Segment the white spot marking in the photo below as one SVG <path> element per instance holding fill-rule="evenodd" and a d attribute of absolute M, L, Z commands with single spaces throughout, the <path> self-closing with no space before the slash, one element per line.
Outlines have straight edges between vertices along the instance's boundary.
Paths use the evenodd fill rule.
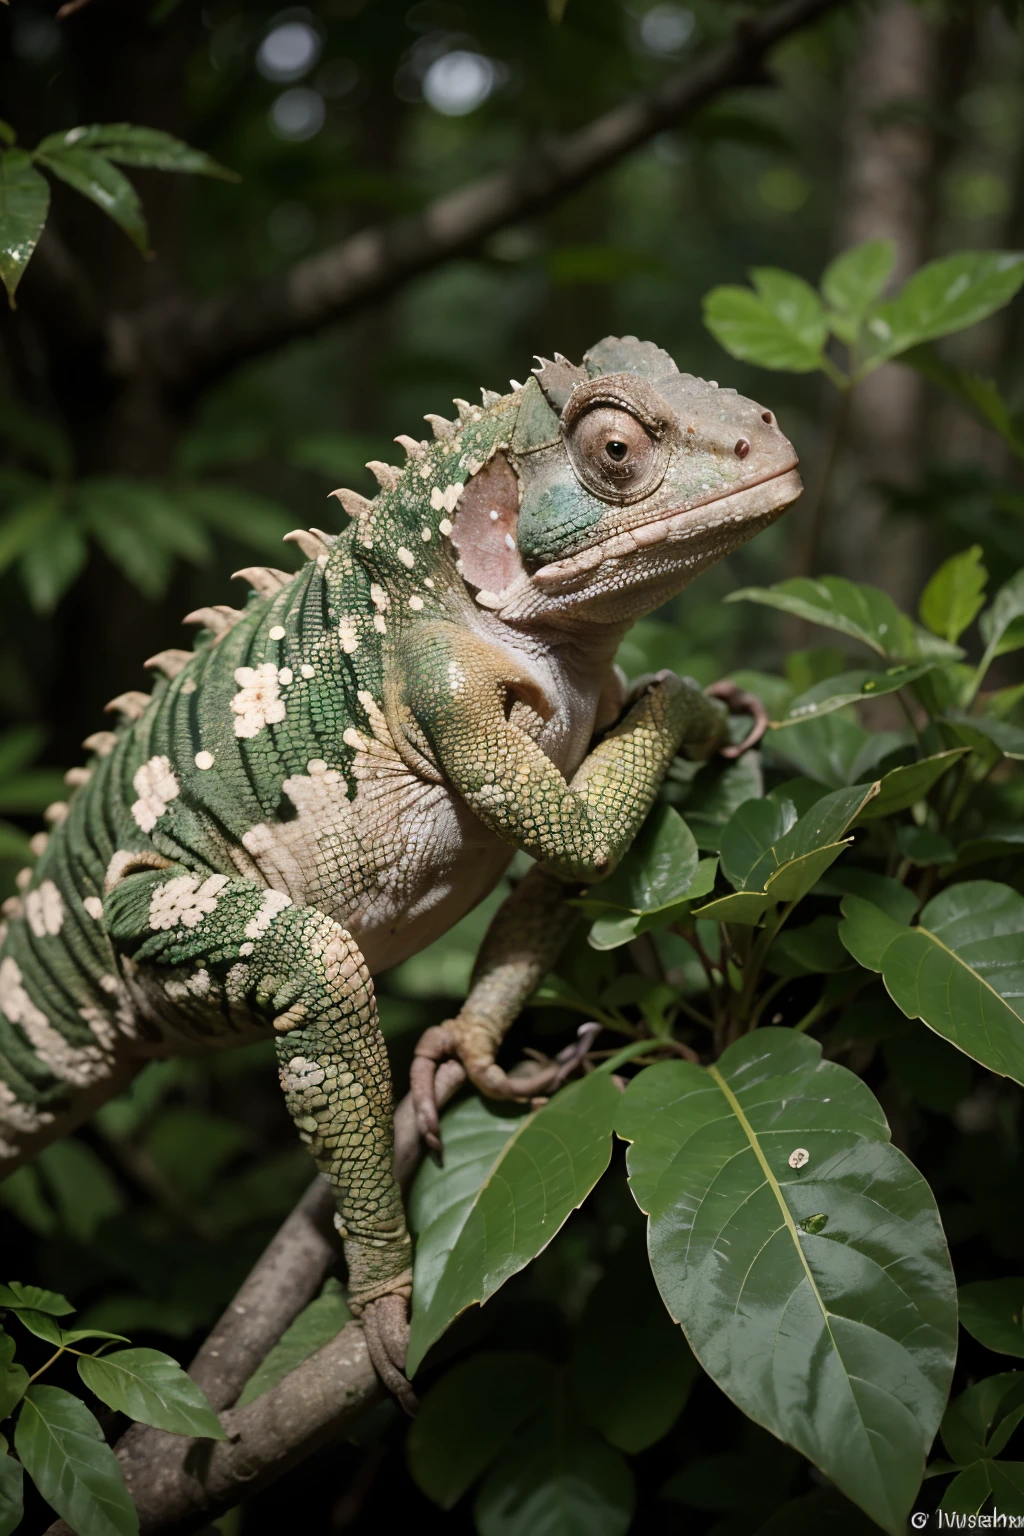
<path fill-rule="evenodd" d="M 789 1166 L 794 1169 L 798 1169 L 804 1167 L 809 1161 L 809 1152 L 803 1148 L 797 1148 L 789 1155 L 788 1162 Z"/>
<path fill-rule="evenodd" d="M 423 599 L 416 595 L 414 595 L 409 598 L 408 603 L 409 608 L 414 611 L 420 611 L 423 607 Z"/>
<path fill-rule="evenodd" d="M 397 555 L 402 564 L 408 569 L 412 569 L 415 563 L 415 557 L 413 553 L 402 545 L 397 550 Z"/>
<path fill-rule="evenodd" d="M 190 929 L 197 927 L 205 917 L 215 910 L 219 893 L 230 883 L 229 876 L 220 874 L 210 876 L 202 883 L 196 875 L 178 876 L 158 886 L 152 896 L 149 912 L 150 927 L 156 931 L 167 930 L 181 926 Z"/>
<path fill-rule="evenodd" d="M 137 825 L 145 832 L 151 831 L 170 803 L 179 793 L 179 783 L 168 758 L 161 754 L 150 759 L 137 770 L 133 778 L 133 786 L 139 798 L 132 804 L 131 813 Z"/>
<path fill-rule="evenodd" d="M 268 633 L 270 640 L 279 641 L 285 638 L 286 631 L 284 627 L 278 624 L 271 627 Z"/>
<path fill-rule="evenodd" d="M 85 911 L 89 917 L 96 921 L 101 921 L 103 916 L 103 904 L 100 898 L 93 896 L 84 897 L 83 906 Z"/>
<path fill-rule="evenodd" d="M 213 767 L 215 760 L 213 754 L 206 750 L 202 750 L 195 755 L 195 766 L 201 770 L 207 770 Z"/>
<path fill-rule="evenodd" d="M 58 935 L 62 927 L 64 915 L 64 904 L 59 889 L 52 880 L 44 880 L 37 889 L 31 891 L 26 895 L 24 904 L 25 914 L 33 933 L 39 938 Z"/>
<path fill-rule="evenodd" d="M 254 940 L 260 938 L 269 927 L 274 917 L 292 904 L 292 899 L 284 893 L 268 888 L 262 895 L 260 908 L 245 926 L 244 933 L 245 938 Z"/>
<path fill-rule="evenodd" d="M 231 708 L 237 717 L 234 724 L 235 735 L 240 738 L 254 738 L 266 725 L 280 723 L 286 716 L 286 706 L 279 696 L 279 677 L 277 667 L 271 663 L 265 663 L 256 668 L 240 667 L 235 670 L 234 676 L 240 690 L 231 701 Z"/>

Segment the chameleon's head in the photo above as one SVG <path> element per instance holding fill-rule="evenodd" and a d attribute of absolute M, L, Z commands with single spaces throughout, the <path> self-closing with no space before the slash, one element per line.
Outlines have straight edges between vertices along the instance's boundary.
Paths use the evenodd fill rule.
<path fill-rule="evenodd" d="M 616 623 L 630 622 L 680 590 L 694 577 L 772 522 L 801 493 L 797 456 L 769 410 L 731 390 L 680 372 L 665 351 L 632 338 L 608 338 L 587 353 L 581 368 L 560 359 L 542 363 L 524 390 L 506 458 L 485 468 L 480 485 L 480 514 L 503 541 L 478 584 L 488 588 L 486 604 L 510 619 L 531 617 Z M 470 495 L 465 510 L 472 516 L 475 497 Z"/>

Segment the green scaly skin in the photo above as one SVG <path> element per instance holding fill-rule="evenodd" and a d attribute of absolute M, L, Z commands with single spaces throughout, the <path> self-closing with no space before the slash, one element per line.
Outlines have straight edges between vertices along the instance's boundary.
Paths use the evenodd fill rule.
<path fill-rule="evenodd" d="M 578 369 L 557 358 L 525 385 L 435 424 L 435 441 L 412 443 L 404 470 L 373 465 L 383 488 L 373 502 L 339 491 L 352 520 L 342 535 L 295 534 L 309 560 L 295 576 L 256 570 L 246 610 L 202 609 L 196 651 L 161 653 L 153 696 L 122 695 L 120 727 L 88 739 L 94 754 L 86 770 L 72 770 L 69 805 L 51 808 L 52 831 L 11 903 L 0 951 L 0 1169 L 6 1172 L 121 1090 L 145 1060 L 224 1047 L 274 1034 L 288 1109 L 335 1193 L 354 1311 L 364 1312 L 377 1369 L 401 1392 L 404 1313 L 411 1290 L 410 1245 L 392 1165 L 391 1085 L 370 976 L 430 943 L 490 891 L 519 847 L 538 865 L 494 922 L 461 1016 L 425 1042 L 417 1066 L 418 1117 L 434 1140 L 433 1066 L 453 1050 L 485 1092 L 524 1094 L 493 1062 L 503 1031 L 556 955 L 572 918 L 564 894 L 610 872 L 643 822 L 670 761 L 683 744 L 704 755 L 723 740 L 724 709 L 690 684 L 666 674 L 626 697 L 610 663 L 625 628 L 776 516 L 800 492 L 792 449 L 760 406 L 679 372 L 664 352 L 629 338 L 602 342 Z M 609 457 L 621 434 L 625 465 Z"/>

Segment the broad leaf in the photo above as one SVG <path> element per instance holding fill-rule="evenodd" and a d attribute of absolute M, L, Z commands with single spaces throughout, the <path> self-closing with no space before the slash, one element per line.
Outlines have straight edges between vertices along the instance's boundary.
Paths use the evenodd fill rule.
<path fill-rule="evenodd" d="M 531 1423 L 512 1441 L 503 1457 L 493 1466 L 480 1489 L 473 1509 L 478 1536 L 626 1536 L 633 1512 L 633 1478 L 621 1456 L 574 1417 L 557 1399 L 547 1413 Z"/>
<path fill-rule="evenodd" d="M 964 408 L 998 433 L 1018 458 L 1024 457 L 1024 439 L 1019 418 L 1014 415 L 998 387 L 992 380 L 953 365 L 939 355 L 931 345 L 923 345 L 901 355 L 900 362 L 913 368 L 925 378 L 946 391 Z"/>
<path fill-rule="evenodd" d="M 1013 1371 L 986 1378 L 969 1387 L 948 1406 L 942 1419 L 941 1434 L 945 1448 L 954 1463 L 966 1467 L 982 1457 L 994 1457 L 1004 1449 L 1013 1432 L 1024 1418 L 1024 1372 Z"/>
<path fill-rule="evenodd" d="M 887 239 L 873 239 L 838 254 L 826 268 L 821 280 L 821 290 L 832 311 L 828 317 L 829 326 L 840 339 L 848 344 L 854 341 L 864 319 L 878 300 L 892 272 L 896 257 L 896 243 Z"/>
<path fill-rule="evenodd" d="M 751 885 L 750 876 L 767 851 L 795 826 L 798 818 L 795 804 L 782 794 L 774 793 L 762 799 L 750 800 L 742 804 L 733 815 L 723 831 L 720 842 L 722 871 L 737 889 L 760 889 L 764 881 Z"/>
<path fill-rule="evenodd" d="M 784 867 L 834 847 L 876 792 L 875 785 L 861 785 L 836 791 L 821 797 L 793 824 L 761 851 L 739 883 L 747 890 L 767 889 L 769 880 L 773 882 L 773 889 L 786 900 L 797 899 L 788 893 L 790 882 L 784 878 Z M 723 835 L 723 854 L 731 828 L 731 823 Z M 750 807 L 742 807 L 736 818 L 748 812 Z M 754 803 L 764 805 L 770 803 L 771 796 L 766 801 Z"/>
<path fill-rule="evenodd" d="M 409 1469 L 418 1486 L 438 1507 L 449 1511 L 491 1464 L 526 1418 L 543 1410 L 552 1398 L 553 1367 L 540 1356 L 529 1354 L 478 1353 L 456 1365 L 425 1395 L 406 1442 Z"/>
<path fill-rule="evenodd" d="M 864 968 L 881 972 L 889 995 L 909 1018 L 920 1018 L 928 1027 L 992 1071 L 1024 1084 L 1024 897 L 1011 888 L 989 881 L 968 881 L 953 886 L 936 896 L 922 911 L 919 926 L 910 929 L 857 896 L 847 896 L 842 903 L 844 918 L 839 934 L 850 953 Z"/>
<path fill-rule="evenodd" d="M 704 323 L 721 346 L 735 358 L 772 369 L 806 373 L 820 367 L 827 333 L 824 313 L 819 297 L 806 282 L 792 274 L 774 268 L 760 268 L 750 273 L 757 291 L 737 286 L 723 286 L 712 289 L 704 299 Z"/>
<path fill-rule="evenodd" d="M 712 1068 L 677 1061 L 649 1068 L 631 1082 L 616 1118 L 616 1131 L 631 1142 L 627 1162 L 634 1197 L 649 1217 L 649 1252 L 658 1287 L 706 1371 L 747 1415 L 801 1451 L 886 1530 L 901 1536 L 945 1402 L 956 1354 L 955 1286 L 935 1203 L 927 1184 L 892 1144 L 884 1117 L 869 1089 L 848 1070 L 822 1059 L 819 1044 L 791 1031 L 767 1028 L 730 1046 Z"/>
<path fill-rule="evenodd" d="M 86 1385 L 107 1405 L 139 1422 L 177 1434 L 224 1439 L 225 1433 L 200 1388 L 172 1357 L 151 1348 L 131 1348 L 99 1356 L 81 1356 L 78 1361 L 79 1374 Z"/>
<path fill-rule="evenodd" d="M 1015 574 L 996 594 L 990 606 L 982 616 L 978 625 L 987 648 L 986 662 L 997 656 L 1024 646 L 1024 627 L 1019 623 L 1024 616 L 1024 568 Z"/>
<path fill-rule="evenodd" d="M 747 800 L 758 798 L 765 793 L 758 752 L 747 751 L 735 762 L 727 762 L 719 757 L 703 764 L 676 763 L 686 771 L 697 768 L 697 772 L 688 779 L 687 786 L 680 795 L 671 768 L 662 793 L 682 814 L 696 841 L 699 848 L 718 852 L 720 831 L 737 808 Z"/>
<path fill-rule="evenodd" d="M 29 1380 L 28 1371 L 14 1360 L 15 1350 L 15 1340 L 0 1329 L 0 1421 L 9 1417 L 24 1395 Z"/>
<path fill-rule="evenodd" d="M 878 794 L 865 805 L 859 814 L 859 820 L 864 821 L 886 817 L 908 808 L 924 799 L 937 782 L 964 756 L 965 749 L 957 748 L 925 758 L 917 762 L 900 766 L 881 777 Z"/>
<path fill-rule="evenodd" d="M 37 154 L 38 162 L 99 207 L 124 231 L 139 250 L 145 254 L 148 247 L 147 227 L 140 200 L 128 179 L 101 154 L 86 148 L 77 147 Z"/>
<path fill-rule="evenodd" d="M 607 1072 L 598 1071 L 557 1093 L 543 1108 L 513 1116 L 475 1098 L 457 1107 L 443 1122 L 445 1165 L 423 1167 L 415 1183 L 410 1204 L 411 1225 L 418 1234 L 413 1306 L 407 1368 L 411 1377 L 429 1348 L 459 1314 L 475 1302 L 481 1304 L 547 1246 L 573 1210 L 582 1203 L 608 1165 L 611 1151 L 611 1126 L 618 1093 Z"/>
<path fill-rule="evenodd" d="M 105 1443 L 101 1428 L 84 1403 L 64 1390 L 44 1385 L 30 1386 L 15 1429 L 15 1446 L 22 1463 L 44 1498 L 79 1536 L 138 1536 L 138 1517 L 126 1487 L 119 1462 L 111 1448 Z"/>
<path fill-rule="evenodd" d="M 929 580 L 920 599 L 919 610 L 921 620 L 931 632 L 954 644 L 977 616 L 983 606 L 988 573 L 983 563 L 982 546 L 974 545 L 944 562 Z"/>
<path fill-rule="evenodd" d="M 595 950 L 604 951 L 619 947 L 642 933 L 655 929 L 664 929 L 688 916 L 695 903 L 710 894 L 714 888 L 718 862 L 717 858 L 706 858 L 700 860 L 690 881 L 683 891 L 682 898 L 665 907 L 638 914 L 605 909 L 592 925 L 588 937 L 588 944 Z M 589 903 L 584 899 L 577 904 L 587 909 Z"/>
<path fill-rule="evenodd" d="M 768 588 L 743 588 L 728 594 L 724 602 L 750 601 L 781 610 L 813 624 L 832 629 L 859 641 L 887 659 L 910 662 L 930 658 L 956 660 L 963 654 L 962 650 L 916 625 L 898 609 L 888 594 L 868 585 L 855 583 L 841 577 L 826 576 L 817 579 L 793 578 Z"/>
<path fill-rule="evenodd" d="M 571 1378 L 581 1415 L 617 1449 L 635 1455 L 666 1435 L 684 1407 L 698 1371 L 697 1363 L 681 1332 L 673 1326 L 656 1293 L 642 1244 L 626 1242 L 589 1298 L 584 1314 L 574 1331 Z"/>
<path fill-rule="evenodd" d="M 958 1294 L 960 1322 L 971 1335 L 988 1348 L 996 1352 L 1024 1358 L 1024 1279 L 1010 1277 L 1005 1279 L 976 1281 L 960 1286 Z"/>
<path fill-rule="evenodd" d="M 962 1472 L 949 1486 L 940 1505 L 940 1510 L 946 1514 L 973 1515 L 978 1513 L 991 1496 L 1001 1517 L 1024 1516 L 1024 1463 L 1002 1462 L 985 1458 L 976 1462 Z"/>
<path fill-rule="evenodd" d="M 955 716 L 936 722 L 945 736 L 969 746 L 989 764 L 994 764 L 1002 756 L 1017 760 L 1024 760 L 1024 729 L 1006 720 L 983 716 Z"/>
<path fill-rule="evenodd" d="M 929 262 L 912 275 L 896 298 L 881 305 L 866 327 L 870 337 L 870 361 L 877 363 L 923 343 L 974 325 L 1010 302 L 1024 281 L 1024 255 L 1013 252 L 973 252 L 967 251 Z"/>
<path fill-rule="evenodd" d="M 88 546 L 79 529 L 70 519 L 64 518 L 51 525 L 28 546 L 20 561 L 21 580 L 34 610 L 43 616 L 51 613 L 85 567 L 88 557 Z"/>
<path fill-rule="evenodd" d="M 935 661 L 925 661 L 907 665 L 895 666 L 882 671 L 872 670 L 859 670 L 844 672 L 820 682 L 793 700 L 785 718 L 775 729 L 781 729 L 812 716 L 820 716 L 872 698 L 892 694 L 935 668 Z"/>
<path fill-rule="evenodd" d="M 301 1311 L 261 1363 L 239 1396 L 236 1406 L 243 1407 L 275 1386 L 291 1371 L 331 1341 L 352 1318 L 341 1284 L 336 1278 L 330 1277 L 325 1283 L 321 1293 Z"/>
<path fill-rule="evenodd" d="M 12 1536 L 22 1521 L 23 1513 L 23 1469 L 20 1463 L 7 1453 L 6 1441 L 0 1435 L 0 1536 Z"/>
<path fill-rule="evenodd" d="M 72 149 L 88 149 L 100 152 L 107 159 L 132 167 L 205 175 L 235 182 L 240 177 L 219 164 L 203 151 L 195 149 L 161 130 L 143 126 L 122 123 L 77 127 L 65 132 L 50 135 L 38 144 L 37 153 L 48 155 Z"/>
<path fill-rule="evenodd" d="M 67 1299 L 58 1293 L 33 1285 L 13 1281 L 6 1285 L 0 1284 L 0 1308 L 8 1308 L 14 1310 L 29 1309 L 54 1316 L 62 1316 L 72 1313 L 75 1309 Z"/>
<path fill-rule="evenodd" d="M 49 206 L 50 190 L 45 178 L 35 169 L 28 154 L 21 149 L 9 149 L 0 154 L 0 278 L 3 282 L 12 308 L 17 287 L 45 226 Z"/>

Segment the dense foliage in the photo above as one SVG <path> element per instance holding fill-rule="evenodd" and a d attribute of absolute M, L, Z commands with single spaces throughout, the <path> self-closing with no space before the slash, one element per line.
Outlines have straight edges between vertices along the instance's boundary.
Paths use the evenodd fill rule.
<path fill-rule="evenodd" d="M 97 0 L 80 15 L 81 58 L 42 5 L 6 16 L 0 202 L 7 285 L 20 307 L 6 325 L 0 431 L 0 695 L 12 722 L 0 741 L 0 864 L 11 890 L 42 809 L 63 792 L 60 772 L 108 696 L 132 685 L 188 606 L 224 600 L 226 573 L 254 555 L 290 563 L 280 539 L 340 477 L 369 490 L 360 465 L 425 411 L 525 368 L 531 349 L 576 354 L 605 331 L 637 331 L 772 406 L 801 450 L 809 491 L 789 519 L 630 635 L 619 658 L 631 675 L 668 665 L 707 682 L 725 673 L 763 699 L 773 723 L 761 750 L 732 763 L 676 761 L 650 820 L 616 874 L 581 898 L 578 932 L 505 1048 L 559 1050 L 580 1026 L 597 1025 L 582 1074 L 541 1107 L 498 1106 L 464 1094 L 442 1118 L 445 1161 L 420 1168 L 408 1204 L 418 1250 L 410 1364 L 423 1405 L 413 1426 L 385 1402 L 352 1432 L 216 1522 L 226 1536 L 282 1529 L 301 1498 L 304 1530 L 369 1530 L 400 1519 L 488 1536 L 606 1536 L 673 1525 L 725 1535 L 904 1529 L 910 1510 L 1024 1514 L 1023 1378 L 1020 1109 L 1024 1069 L 1024 570 L 1016 338 L 1020 322 L 1020 43 L 1011 8 L 933 7 L 942 89 L 878 109 L 878 124 L 928 135 L 933 148 L 920 265 L 887 237 L 837 241 L 844 130 L 833 109 L 860 42 L 848 15 L 788 42 L 772 64 L 783 89 L 745 88 L 709 105 L 547 216 L 501 229 L 478 251 L 428 274 L 352 324 L 153 405 L 137 380 L 128 417 L 46 366 L 47 216 L 101 295 L 165 294 L 186 276 L 201 298 L 244 276 L 267 276 L 369 222 L 414 213 L 438 195 L 660 80 L 730 32 L 734 6 L 582 4 L 501 8 L 482 5 L 155 6 L 143 29 Z M 154 1064 L 86 1127 L 0 1187 L 7 1286 L 0 1287 L 0 1533 L 44 1531 L 55 1509 L 83 1536 L 132 1536 L 136 1519 L 110 1444 L 129 1419 L 212 1441 L 225 1431 L 182 1369 L 310 1178 L 276 1093 L 270 1048 L 258 1046 L 217 1059 Z M 451 1014 L 506 881 L 480 911 L 378 983 L 399 1092 L 418 1033 Z M 926 393 L 928 426 L 907 435 L 899 485 L 857 428 L 857 407 L 895 358 Z M 331 1276 L 251 1377 L 238 1402 L 253 1404 L 350 1321 L 341 1277 Z M 173 108 L 133 91 L 129 61 L 180 56 Z M 121 72 L 84 80 L 91 26 Z M 876 546 L 850 537 L 866 496 L 882 505 Z M 119 168 L 202 173 L 185 217 L 182 176 L 130 179 Z M 145 246 L 145 206 L 159 258 L 145 269 L 125 238 Z"/>

